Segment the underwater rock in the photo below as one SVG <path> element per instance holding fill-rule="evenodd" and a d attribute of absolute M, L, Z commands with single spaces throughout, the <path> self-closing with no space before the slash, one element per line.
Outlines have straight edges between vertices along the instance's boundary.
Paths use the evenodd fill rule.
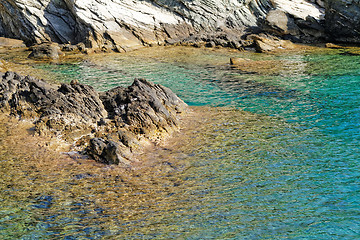
<path fill-rule="evenodd" d="M 87 153 L 97 161 L 110 164 L 127 164 L 135 159 L 132 155 L 133 151 L 141 150 L 141 142 L 157 141 L 177 128 L 179 123 L 178 115 L 186 110 L 187 105 L 168 88 L 148 82 L 144 79 L 136 79 L 132 85 L 126 88 L 118 87 L 105 92 L 98 93 L 90 86 L 82 84 L 77 81 L 72 81 L 70 85 L 64 83 L 60 86 L 48 84 L 44 81 L 29 76 L 25 77 L 13 72 L 6 72 L 0 80 L 0 108 L 22 119 L 33 119 L 35 132 L 41 135 L 56 135 L 69 142 L 73 141 L 80 136 L 84 139 L 83 148 L 88 144 Z M 90 140 L 95 136 L 102 136 L 94 140 Z"/>

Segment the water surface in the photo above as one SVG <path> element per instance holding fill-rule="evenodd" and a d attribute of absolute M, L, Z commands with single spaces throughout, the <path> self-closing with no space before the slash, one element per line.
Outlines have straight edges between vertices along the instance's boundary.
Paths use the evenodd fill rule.
<path fill-rule="evenodd" d="M 31 68 L 47 72 L 55 79 L 68 82 L 75 79 L 104 91 L 114 86 L 131 84 L 135 76 L 168 86 L 193 108 L 193 113 L 186 119 L 183 130 L 156 151 L 143 155 L 144 167 L 128 170 L 96 164 L 88 160 L 70 160 L 52 153 L 38 153 L 31 150 L 20 151 L 8 142 L 26 145 L 27 135 L 21 141 L 13 128 L 2 127 L 0 156 L 2 188 L 0 194 L 0 234 L 2 239 L 360 239 L 359 139 L 360 109 L 360 61 L 358 56 L 346 55 L 340 50 L 310 51 L 306 50 L 270 55 L 178 47 L 146 49 L 131 53 L 89 56 L 84 60 L 59 64 L 35 64 Z M 228 65 L 230 57 L 240 57 L 259 61 L 240 70 Z"/>

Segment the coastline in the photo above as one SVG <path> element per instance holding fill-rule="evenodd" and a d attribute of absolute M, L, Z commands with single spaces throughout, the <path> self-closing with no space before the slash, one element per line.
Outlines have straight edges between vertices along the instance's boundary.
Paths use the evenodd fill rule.
<path fill-rule="evenodd" d="M 1 64 L 3 70 L 15 69 L 13 70 L 23 69 L 23 71 L 39 71 L 31 66 L 35 63 L 38 64 L 61 64 L 69 62 L 90 61 L 86 59 L 100 59 L 104 56 L 119 56 L 118 53 L 102 53 L 91 55 L 84 55 L 80 53 L 68 53 L 64 58 L 54 62 L 46 60 L 37 61 L 39 60 L 26 59 L 27 52 L 26 49 L 12 49 L 14 55 L 10 54 L 8 59 L 12 61 Z M 282 67 L 283 63 L 276 61 L 260 61 L 241 58 L 240 65 L 234 63 L 229 67 L 237 69 L 246 74 L 246 72 L 258 72 L 260 75 L 265 74 L 279 74 L 283 71 Z M 259 53 L 255 56 L 275 56 L 278 54 L 283 54 L 301 52 L 307 52 L 311 53 L 318 52 L 346 52 L 353 52 L 357 54 L 358 48 L 354 47 L 350 47 L 324 48 L 322 46 L 296 45 L 296 47 L 289 49 L 279 49 L 270 53 Z M 144 56 L 151 53 L 155 50 L 161 50 L 157 52 L 165 51 L 167 56 L 168 52 L 174 50 L 173 58 L 177 61 L 182 61 L 178 56 L 179 54 L 183 55 L 185 52 L 185 57 L 187 60 L 186 51 L 192 52 L 192 49 L 198 49 L 200 56 L 202 49 L 183 46 L 169 46 L 167 47 L 152 47 L 135 51 L 131 53 L 122 53 L 119 55 L 126 54 L 136 54 L 134 55 Z M 50 145 L 57 146 L 58 151 L 63 152 L 69 152 L 73 158 L 81 158 L 81 155 L 74 154 L 73 151 L 79 151 L 84 142 L 77 147 L 73 144 L 80 139 L 77 137 L 75 142 L 67 142 L 62 139 L 52 135 L 52 138 L 48 139 L 49 144 L 43 144 L 42 146 Z M 171 133 L 170 132 L 160 137 L 160 140 L 140 140 L 142 147 L 139 148 L 141 154 L 134 154 L 134 159 L 139 158 L 156 145 L 163 146 Z M 228 52 L 235 56 L 240 52 L 232 49 L 222 48 L 201 48 L 206 51 L 220 52 L 218 53 Z M 213 64 L 224 64 L 222 60 L 212 59 Z M 63 141 L 62 144 L 53 143 L 57 141 Z M 141 162 L 141 161 L 133 163 L 138 166 Z M 16 54 L 19 52 L 26 51 L 21 55 Z M 56 82 L 56 79 L 51 79 L 50 82 Z M 45 76 L 42 72 L 40 70 L 40 75 Z M 182 124 L 182 120 L 180 120 L 180 129 Z M 161 53 L 158 59 L 162 58 Z M 198 61 L 195 57 L 194 61 Z M 15 57 L 11 60 L 13 55 Z M 87 132 L 84 136 L 88 134 Z"/>

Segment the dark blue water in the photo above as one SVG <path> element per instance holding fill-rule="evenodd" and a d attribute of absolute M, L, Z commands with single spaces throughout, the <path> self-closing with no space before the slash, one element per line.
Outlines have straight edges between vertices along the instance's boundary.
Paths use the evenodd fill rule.
<path fill-rule="evenodd" d="M 100 90 L 105 90 L 117 85 L 129 85 L 135 77 L 141 77 L 169 87 L 190 105 L 199 107 L 196 111 L 202 112 L 193 128 L 189 127 L 179 141 L 152 155 L 161 162 L 149 169 L 119 174 L 117 170 L 100 167 L 78 168 L 70 167 L 65 171 L 49 173 L 48 169 L 39 170 L 34 180 L 34 172 L 25 177 L 13 164 L 3 163 L 10 175 L 18 177 L 21 186 L 2 190 L 3 202 L 0 218 L 0 235 L 7 239 L 238 239 L 360 239 L 360 152 L 358 147 L 360 138 L 360 57 L 341 55 L 338 50 L 333 50 L 267 55 L 178 48 L 90 58 L 84 62 L 59 65 L 43 65 L 38 67 L 54 73 L 61 80 L 77 79 Z M 230 56 L 277 62 L 279 67 L 268 72 L 262 61 L 256 69 L 251 65 L 246 73 L 227 65 Z M 44 182 L 46 186 L 28 187 Z"/>

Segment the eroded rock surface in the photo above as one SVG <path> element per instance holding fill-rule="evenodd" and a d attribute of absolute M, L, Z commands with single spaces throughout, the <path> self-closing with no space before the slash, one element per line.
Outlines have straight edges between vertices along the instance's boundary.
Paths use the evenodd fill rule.
<path fill-rule="evenodd" d="M 272 5 L 270 0 L 253 0 L 247 1 L 229 0 L 212 1 L 194 0 L 190 1 L 186 0 L 157 0 L 135 1 L 131 0 L 113 1 L 85 0 L 80 1 L 60 0 L 40 0 L 36 1 L 20 0 L 8 0 L 0 2 L 0 35 L 15 38 L 19 38 L 30 44 L 47 41 L 76 44 L 83 41 L 87 47 L 107 48 L 119 51 L 125 51 L 146 45 L 161 44 L 168 42 L 179 41 L 201 31 L 210 33 L 220 27 L 238 31 L 252 26 L 256 26 L 258 17 L 265 16 L 267 11 Z"/>
<path fill-rule="evenodd" d="M 43 60 L 50 59 L 54 60 L 59 59 L 62 54 L 63 56 L 63 54 L 60 49 L 60 48 L 57 44 L 53 43 L 44 43 L 42 44 L 33 46 L 31 49 L 32 51 L 28 57 L 30 58 Z"/>
<path fill-rule="evenodd" d="M 326 30 L 330 37 L 330 40 L 338 42 L 355 43 L 360 43 L 360 2 L 357 0 L 325 0 L 326 16 Z"/>
<path fill-rule="evenodd" d="M 178 115 L 186 110 L 186 104 L 181 100 L 169 89 L 160 85 L 150 83 L 143 79 L 136 79 L 132 85 L 126 88 L 120 87 L 101 93 L 96 92 L 91 86 L 80 84 L 75 81 L 69 84 L 61 84 L 61 86 L 50 85 L 43 81 L 29 76 L 25 77 L 12 72 L 5 72 L 0 82 L 0 106 L 2 110 L 24 119 L 33 119 L 36 133 L 43 135 L 55 135 L 70 142 L 80 138 L 77 142 L 84 148 L 88 145 L 86 150 L 89 155 L 99 162 L 110 164 L 118 164 L 126 166 L 136 159 L 133 154 L 140 151 L 144 148 L 144 143 L 155 142 L 176 129 L 179 123 Z"/>

